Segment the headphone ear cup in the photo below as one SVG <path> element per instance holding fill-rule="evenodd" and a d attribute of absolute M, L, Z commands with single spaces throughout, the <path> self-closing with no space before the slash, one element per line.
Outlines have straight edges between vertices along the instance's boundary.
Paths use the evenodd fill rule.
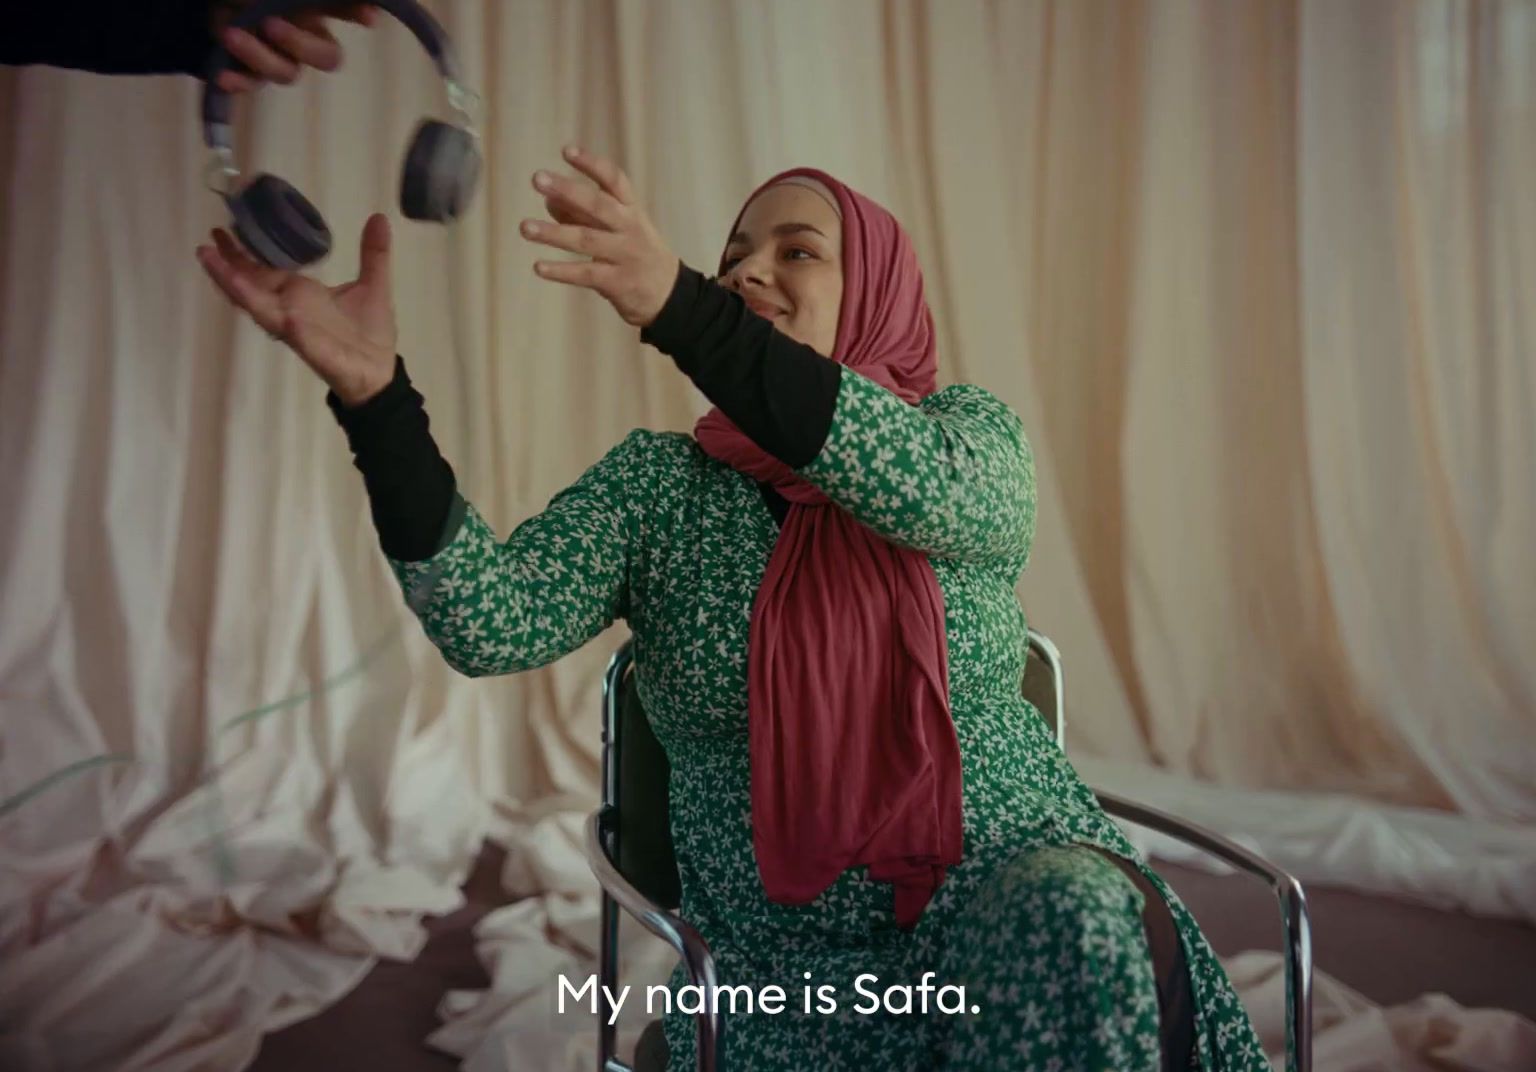
<path fill-rule="evenodd" d="M 446 222 L 457 218 L 470 200 L 477 184 L 481 165 L 481 159 L 473 136 L 463 129 L 440 121 L 428 119 L 420 124 L 407 153 L 401 176 L 400 203 L 403 214 L 410 219 L 432 222 Z"/>
<path fill-rule="evenodd" d="M 315 207 L 288 182 L 268 174 L 261 174 L 242 190 L 228 199 L 234 230 L 241 243 L 255 256 L 270 267 L 293 270 L 313 264 L 326 256 L 331 248 L 332 236 L 325 222 Z"/>

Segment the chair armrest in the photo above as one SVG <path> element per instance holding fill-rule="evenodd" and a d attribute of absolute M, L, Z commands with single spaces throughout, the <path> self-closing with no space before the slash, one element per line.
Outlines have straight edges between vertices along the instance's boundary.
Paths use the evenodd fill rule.
<path fill-rule="evenodd" d="M 1309 916 L 1303 887 L 1292 875 L 1230 839 L 1162 811 L 1095 788 L 1093 792 L 1106 812 L 1173 837 L 1212 854 L 1235 868 L 1267 881 L 1279 901 L 1286 947 L 1287 1053 L 1290 1072 L 1310 1072 L 1312 1053 L 1312 945 Z"/>
<path fill-rule="evenodd" d="M 612 863 L 602 845 L 601 829 L 603 812 L 600 807 L 590 815 L 586 825 L 586 854 L 589 865 L 600 885 L 619 906 L 650 932 L 664 941 L 679 954 L 691 983 L 701 987 L 706 994 L 714 993 L 717 983 L 714 959 L 707 943 L 694 927 L 650 901 L 622 876 Z"/>
<path fill-rule="evenodd" d="M 1157 809 L 1110 793 L 1094 789 L 1094 794 L 1106 812 L 1178 839 L 1205 851 L 1238 869 L 1266 880 L 1278 893 L 1286 889 L 1300 897 L 1302 889 L 1293 877 L 1264 858 L 1223 836 Z"/>

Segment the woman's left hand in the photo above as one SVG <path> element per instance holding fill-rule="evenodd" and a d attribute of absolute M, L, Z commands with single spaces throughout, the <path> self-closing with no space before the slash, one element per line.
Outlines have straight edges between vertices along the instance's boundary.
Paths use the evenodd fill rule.
<path fill-rule="evenodd" d="M 536 261 L 534 270 L 544 279 L 595 290 L 610 302 L 626 322 L 639 328 L 651 325 L 671 294 L 679 267 L 679 258 L 672 253 L 636 199 L 628 178 L 616 164 L 601 157 L 567 147 L 564 159 L 598 185 L 546 171 L 536 172 L 533 185 L 545 198 L 546 207 L 556 222 L 525 220 L 520 232 L 531 241 L 586 256 L 590 260 L 572 262 Z"/>

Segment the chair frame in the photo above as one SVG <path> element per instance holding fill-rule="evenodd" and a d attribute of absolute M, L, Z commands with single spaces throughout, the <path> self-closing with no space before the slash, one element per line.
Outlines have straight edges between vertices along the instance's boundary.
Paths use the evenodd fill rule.
<path fill-rule="evenodd" d="M 617 838 L 618 763 L 612 752 L 617 739 L 622 683 L 633 665 L 633 639 L 628 640 L 612 655 L 605 674 L 602 693 L 602 803 L 587 820 L 585 853 L 601 888 L 599 979 L 602 1010 L 599 1027 L 598 1072 L 635 1072 L 615 1056 L 615 1029 L 607 996 L 618 984 L 618 928 L 621 909 L 678 953 L 690 982 L 709 995 L 717 984 L 715 961 L 707 943 L 692 925 L 648 899 L 619 872 Z M 1154 808 L 1094 788 L 1094 795 L 1107 813 L 1195 846 L 1239 871 L 1267 882 L 1278 902 L 1284 935 L 1287 1008 L 1287 1072 L 1312 1072 L 1312 941 L 1308 906 L 1301 882 L 1284 870 L 1221 835 Z M 1065 750 L 1064 677 L 1059 649 L 1048 637 L 1031 627 L 1028 631 L 1029 653 L 1050 667 L 1055 709 L 1048 713 L 1058 746 Z M 698 1072 L 717 1072 L 725 1019 L 709 1004 L 696 1016 Z"/>

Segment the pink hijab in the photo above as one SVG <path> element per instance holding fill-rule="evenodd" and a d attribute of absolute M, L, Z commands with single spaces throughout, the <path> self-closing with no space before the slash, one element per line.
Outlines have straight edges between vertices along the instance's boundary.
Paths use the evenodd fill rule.
<path fill-rule="evenodd" d="M 893 883 L 896 922 L 914 927 L 945 873 L 961 856 L 961 772 L 958 742 L 949 709 L 944 605 L 941 590 L 925 554 L 890 544 L 757 446 L 716 408 L 699 420 L 694 434 L 707 454 L 776 488 L 791 504 L 752 609 L 748 660 L 751 791 L 755 854 L 766 895 L 774 902 L 805 905 L 851 867 L 867 865 L 872 879 Z M 796 176 L 818 180 L 835 194 L 842 217 L 844 290 L 833 358 L 913 404 L 935 390 L 937 362 L 933 324 L 914 250 L 897 221 L 880 206 L 819 170 L 801 167 L 776 175 L 752 194 Z"/>

